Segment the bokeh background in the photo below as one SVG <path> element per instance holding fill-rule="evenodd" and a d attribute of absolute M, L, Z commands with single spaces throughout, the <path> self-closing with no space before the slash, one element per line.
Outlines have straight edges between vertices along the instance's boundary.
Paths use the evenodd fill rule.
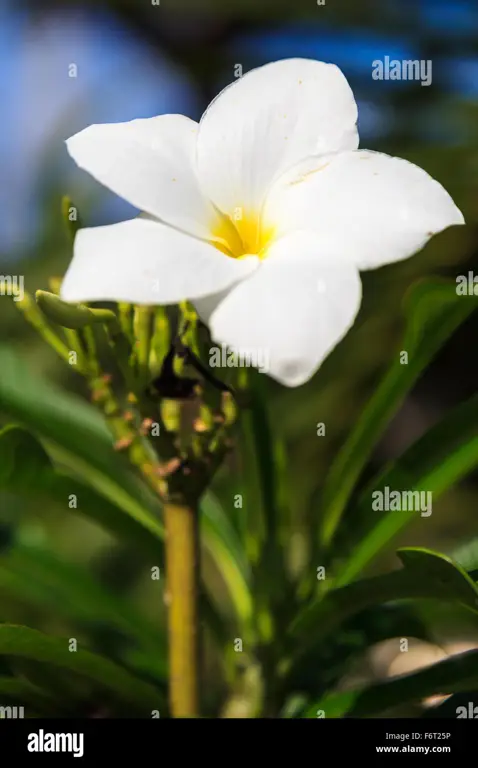
<path fill-rule="evenodd" d="M 335 62 L 345 72 L 358 102 L 361 145 L 415 161 L 445 186 L 465 215 L 468 226 L 440 234 L 415 258 L 364 275 L 364 302 L 355 327 L 310 382 L 299 390 L 286 390 L 268 381 L 268 394 L 273 430 L 287 446 L 287 481 L 290 504 L 291 557 L 300 558 L 306 544 L 305 524 L 326 468 L 378 382 L 402 333 L 401 300 L 413 281 L 426 275 L 456 276 L 478 268 L 478 8 L 476 0 L 328 0 L 322 5 L 312 0 L 160 0 L 157 5 L 149 0 L 0 0 L 0 168 L 0 273 L 25 276 L 25 290 L 48 289 L 48 277 L 65 273 L 72 251 L 62 223 L 60 205 L 63 194 L 71 195 L 86 225 L 106 224 L 130 217 L 135 211 L 76 168 L 66 153 L 65 139 L 90 124 L 179 112 L 198 120 L 211 99 L 233 79 L 238 63 L 244 72 L 278 58 L 303 57 Z M 127 594 L 154 620 L 157 608 L 150 581 L 135 553 L 73 510 L 27 501 L 18 493 L 0 493 L 0 511 L 5 548 L 11 538 L 52 549 L 63 560 L 85 566 L 117 592 Z M 400 453 L 454 405 L 474 394 L 478 380 L 477 313 L 452 337 L 417 384 L 387 430 L 365 472 L 364 482 L 383 464 Z M 372 574 L 395 566 L 396 545 L 425 545 L 448 553 L 477 536 L 478 526 L 478 477 L 475 473 L 435 503 L 431 518 L 418 518 L 368 570 Z M 32 371 L 86 397 L 83 381 L 67 368 L 23 320 L 9 297 L 0 296 L 0 337 L 20 351 Z M 68 632 L 68 622 L 53 609 L 33 610 L 26 600 L 13 596 L 0 584 L 0 618 L 51 631 Z M 372 79 L 372 61 L 385 58 L 432 60 L 432 84 Z M 438 644 L 478 643 L 478 626 L 443 609 L 432 616 Z M 242 483 L 234 465 L 221 471 L 214 486 L 227 509 Z M 387 674 L 398 650 L 396 645 L 361 662 L 360 675 Z M 97 648 L 108 650 L 110 641 L 97 630 Z M 326 437 L 317 437 L 316 423 L 326 423 Z"/>

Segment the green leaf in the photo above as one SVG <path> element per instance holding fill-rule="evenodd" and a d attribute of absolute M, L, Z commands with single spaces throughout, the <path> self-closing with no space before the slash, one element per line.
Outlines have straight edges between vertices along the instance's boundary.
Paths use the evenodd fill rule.
<path fill-rule="evenodd" d="M 371 647 L 392 638 L 403 637 L 419 639 L 428 642 L 434 642 L 431 632 L 417 613 L 417 604 L 410 601 L 399 601 L 394 603 L 379 604 L 358 612 L 344 621 L 336 632 L 330 633 L 307 645 L 305 652 L 301 648 L 296 637 L 291 638 L 290 645 L 292 664 L 289 668 L 285 667 L 287 688 L 289 692 L 300 691 L 308 694 L 307 699 L 315 698 L 318 691 L 327 691 L 337 686 L 350 669 L 354 659 L 358 662 Z"/>
<path fill-rule="evenodd" d="M 310 718 L 322 718 L 326 717 L 327 719 L 340 718 L 347 714 L 353 706 L 361 691 L 354 689 L 341 692 L 327 694 L 310 706 L 303 717 Z"/>
<path fill-rule="evenodd" d="M 62 717 L 70 717 L 81 716 L 94 709 L 94 700 L 98 695 L 98 689 L 90 680 L 68 670 L 59 668 L 44 662 L 22 657 L 16 657 L 9 660 L 9 665 L 15 680 L 24 681 L 42 692 L 52 703 L 53 710 L 52 715 L 57 716 L 60 712 Z M 119 708 L 117 702 L 110 701 L 110 705 L 116 705 L 115 709 Z"/>
<path fill-rule="evenodd" d="M 277 623 L 281 621 L 285 605 L 289 612 L 293 597 L 287 578 L 284 549 L 289 545 L 291 539 L 285 539 L 284 532 L 286 517 L 286 490 L 284 479 L 285 450 L 280 440 L 273 437 L 267 400 L 267 382 L 263 374 L 257 371 L 248 371 L 245 395 L 247 406 L 241 414 L 240 423 L 240 450 L 244 488 L 242 535 L 248 557 L 252 564 L 252 591 L 254 598 L 254 628 L 263 643 L 271 643 L 277 631 Z"/>
<path fill-rule="evenodd" d="M 295 634 L 307 634 L 307 644 L 315 641 L 333 630 L 347 618 L 361 610 L 370 606 L 397 600 L 434 598 L 459 603 L 478 612 L 478 587 L 463 569 L 447 556 L 421 548 L 402 548 L 397 553 L 404 567 L 399 570 L 368 579 L 361 580 L 328 592 L 322 599 L 314 602 L 298 615 L 290 630 Z"/>
<path fill-rule="evenodd" d="M 475 538 L 454 550 L 453 555 L 454 560 L 459 563 L 462 567 L 468 571 L 476 572 L 478 568 L 478 538 Z M 475 582 L 478 579 L 474 578 Z"/>
<path fill-rule="evenodd" d="M 29 628 L 22 626 L 3 624 L 0 628 L 0 654 L 9 657 L 19 657 L 46 663 L 56 667 L 66 669 L 91 681 L 109 694 L 130 705 L 146 716 L 150 716 L 151 710 L 160 709 L 163 703 L 161 693 L 152 686 L 140 680 L 109 660 L 79 647 L 76 652 L 70 652 L 68 639 L 51 637 Z"/>
<path fill-rule="evenodd" d="M 49 453 L 58 457 L 68 474 L 53 473 L 47 462 L 48 455 L 38 442 L 29 447 L 27 443 L 33 439 L 25 433 L 3 434 L 5 466 L 10 466 L 9 477 L 19 493 L 24 487 L 24 472 L 29 471 L 35 479 L 30 482 L 30 491 L 36 487 L 62 501 L 74 492 L 80 501 L 79 513 L 89 516 L 126 538 L 135 540 L 150 553 L 156 552 L 155 564 L 162 561 L 162 542 L 164 531 L 160 516 L 160 504 L 144 483 L 135 476 L 128 463 L 114 451 L 112 438 L 100 413 L 93 407 L 32 375 L 10 348 L 0 345 L 0 367 L 3 373 L 0 379 L 0 409 L 33 431 L 44 443 Z M 204 504 L 206 543 L 214 558 L 219 558 L 221 570 L 226 568 L 224 543 L 217 531 L 217 516 L 208 526 L 208 518 L 213 506 Z M 206 595 L 204 606 L 211 618 L 214 612 L 212 604 Z M 99 502 L 98 496 L 105 498 L 109 504 Z M 215 625 L 219 626 L 219 617 L 215 615 Z M 129 516 L 118 514 L 116 507 Z M 76 484 L 69 475 L 74 472 Z M 13 450 L 13 457 L 5 458 Z"/>
<path fill-rule="evenodd" d="M 68 467 L 84 480 L 100 494 L 153 532 L 158 532 L 159 504 L 143 483 L 133 474 L 128 463 L 114 451 L 112 437 L 102 417 L 96 409 L 79 398 L 72 396 L 32 375 L 17 355 L 8 347 L 0 345 L 0 412 L 4 411 L 12 418 L 26 426 L 38 436 L 61 448 L 61 455 Z"/>
<path fill-rule="evenodd" d="M 24 489 L 24 472 L 31 472 L 30 491 L 38 485 L 40 490 L 62 500 L 75 493 L 80 502 L 77 512 L 91 517 L 128 540 L 135 540 L 150 553 L 156 553 L 154 565 L 163 562 L 163 527 L 160 517 L 160 504 L 144 483 L 136 477 L 125 460 L 114 451 L 112 438 L 101 415 L 95 408 L 51 385 L 31 376 L 19 358 L 8 347 L 0 346 L 0 367 L 4 373 L 0 379 L 0 408 L 33 431 L 43 441 L 50 455 L 53 451 L 65 467 L 65 474 L 53 473 L 46 463 L 48 456 L 38 441 L 30 446 L 31 437 L 19 432 L 4 434 L 5 467 L 11 467 L 8 475 L 19 493 Z M 204 509 L 205 542 L 223 575 L 227 569 L 229 586 L 242 567 L 226 562 L 225 528 L 219 533 L 217 511 L 206 501 Z M 207 594 L 202 597 L 202 607 L 216 633 L 223 633 L 222 620 Z M 250 610 L 249 599 L 242 583 L 239 608 L 242 612 Z M 98 496 L 105 498 L 109 503 L 99 502 Z M 69 475 L 74 472 L 76 486 Z M 236 606 L 239 592 L 235 592 Z M 125 514 L 118 514 L 117 507 Z M 208 521 L 211 513 L 214 520 Z"/>
<path fill-rule="evenodd" d="M 151 559 L 153 565 L 164 563 L 163 525 L 152 518 L 130 516 L 121 509 L 101 498 L 99 494 L 81 482 L 57 471 L 39 440 L 22 428 L 9 426 L 0 431 L 0 487 L 25 496 L 53 499 L 64 505 L 70 494 L 75 494 L 79 505 L 75 512 L 92 519 L 124 540 L 136 543 L 140 551 Z M 220 530 L 219 512 L 213 510 L 213 502 L 209 501 L 204 508 L 207 545 L 222 572 L 226 570 L 230 579 L 235 567 L 227 559 L 227 535 L 224 529 Z M 202 608 L 205 617 L 217 636 L 222 638 L 223 632 L 221 620 L 209 597 L 205 593 L 202 597 Z M 243 597 L 242 607 L 250 611 L 250 597 Z M 158 656 L 155 667 L 159 665 L 160 639 L 156 638 Z M 10 584 L 13 585 L 13 575 L 9 574 Z M 214 519 L 208 526 L 209 515 Z M 32 591 L 36 585 L 31 584 Z"/>
<path fill-rule="evenodd" d="M 135 543 L 157 563 L 158 553 L 161 549 L 161 541 L 163 534 L 163 528 L 160 522 L 142 512 L 140 516 L 128 514 L 131 509 L 127 504 L 127 510 L 105 499 L 97 492 L 81 481 L 55 469 L 49 456 L 38 439 L 25 429 L 10 425 L 0 431 L 0 487 L 17 494 L 35 498 L 52 499 L 66 507 L 70 495 L 75 494 L 79 507 L 74 511 L 97 522 L 126 541 Z"/>
<path fill-rule="evenodd" d="M 413 286 L 405 300 L 405 313 L 407 320 L 405 335 L 387 373 L 375 391 L 354 428 L 332 464 L 323 489 L 321 522 L 319 536 L 322 546 L 329 546 L 355 485 L 371 454 L 375 445 L 392 417 L 401 405 L 406 395 L 443 344 L 478 305 L 478 296 L 463 297 L 457 295 L 455 282 L 435 279 L 421 281 Z M 403 365 L 400 361 L 400 350 L 408 353 L 408 363 Z"/>
<path fill-rule="evenodd" d="M 237 616 L 246 627 L 251 620 L 253 608 L 250 586 L 251 575 L 249 565 L 241 542 L 230 521 L 216 497 L 211 492 L 207 492 L 201 500 L 202 528 L 208 548 L 228 590 L 229 595 Z"/>
<path fill-rule="evenodd" d="M 3 706 L 8 706 L 9 701 L 15 705 L 24 707 L 26 717 L 31 716 L 32 712 L 36 714 L 40 712 L 45 715 L 54 715 L 54 699 L 49 693 L 36 687 L 26 680 L 20 680 L 13 677 L 0 676 L 0 696 Z"/>
<path fill-rule="evenodd" d="M 446 659 L 410 675 L 406 675 L 367 687 L 328 695 L 310 707 L 304 717 L 317 717 L 317 710 L 323 710 L 326 717 L 339 717 L 345 714 L 350 717 L 369 717 L 381 714 L 394 706 L 417 702 L 436 694 L 450 694 L 462 691 L 474 691 L 478 686 L 478 651 L 473 650 Z"/>
<path fill-rule="evenodd" d="M 350 516 L 364 524 L 357 523 L 347 544 L 347 550 L 351 553 L 349 559 L 336 571 L 334 583 L 341 586 L 351 581 L 396 534 L 417 517 L 417 511 L 373 511 L 371 501 L 373 491 L 385 487 L 415 491 L 431 492 L 434 502 L 444 492 L 478 466 L 478 395 L 451 410 L 444 419 L 430 430 L 404 453 L 400 458 L 393 462 L 368 484 L 360 497 L 357 507 L 351 509 Z"/>
<path fill-rule="evenodd" d="M 47 551 L 34 547 L 18 545 L 6 555 L 0 558 L 0 594 L 8 594 L 28 604 L 39 606 L 44 610 L 48 610 L 56 616 L 64 616 L 75 622 L 86 623 L 96 622 L 108 625 L 135 642 L 144 650 L 149 650 L 156 660 L 155 670 L 161 669 L 161 677 L 167 677 L 167 654 L 166 639 L 162 630 L 153 625 L 126 600 L 114 595 L 99 584 L 93 577 L 77 566 L 65 563 Z"/>
<path fill-rule="evenodd" d="M 240 432 L 240 446 L 244 488 L 244 502 L 242 513 L 244 522 L 243 533 L 249 558 L 254 561 L 258 561 L 263 544 L 275 536 L 275 528 L 278 522 L 277 511 L 278 501 L 277 497 L 278 481 L 276 466 L 276 459 L 265 394 L 265 383 L 263 375 L 254 371 L 249 371 L 247 394 L 248 406 L 241 415 L 239 426 Z"/>

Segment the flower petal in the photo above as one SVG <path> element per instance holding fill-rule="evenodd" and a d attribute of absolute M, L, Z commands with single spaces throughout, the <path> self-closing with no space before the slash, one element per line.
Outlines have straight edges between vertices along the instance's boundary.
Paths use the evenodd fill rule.
<path fill-rule="evenodd" d="M 360 269 L 369 269 L 407 258 L 422 248 L 433 235 L 452 225 L 465 223 L 463 216 L 446 190 L 422 169 L 406 160 L 371 151 L 360 150 L 308 159 L 282 176 L 271 190 L 264 207 L 263 226 L 274 226 L 279 234 L 305 228 L 327 234 L 336 241 L 342 254 L 349 254 Z"/>
<path fill-rule="evenodd" d="M 61 290 L 61 297 L 67 301 L 122 301 L 137 304 L 172 304 L 183 300 L 203 297 L 221 290 L 243 278 L 258 266 L 259 261 L 255 256 L 239 260 L 228 257 L 208 243 L 186 235 L 161 223 L 139 218 L 115 224 L 79 230 L 75 239 L 74 256 L 65 276 Z"/>
<path fill-rule="evenodd" d="M 285 385 L 292 387 L 305 383 L 319 367 L 321 363 L 347 332 L 353 323 L 361 302 L 361 283 L 357 267 L 336 257 L 330 245 L 313 232 L 295 232 L 272 244 L 266 259 L 252 276 L 233 288 L 212 314 L 210 322 L 211 335 L 215 341 L 227 345 L 239 354 L 247 355 L 275 379 Z"/>
<path fill-rule="evenodd" d="M 231 286 L 219 292 L 207 296 L 203 298 L 197 299 L 191 302 L 193 305 L 201 321 L 207 325 L 209 325 L 210 318 L 212 314 L 219 305 L 226 297 L 234 286 Z M 240 279 L 237 283 L 241 282 Z"/>
<path fill-rule="evenodd" d="M 210 239 L 211 231 L 219 220 L 217 213 L 200 188 L 194 168 L 198 124 L 183 115 L 163 115 L 154 118 L 133 120 L 129 122 L 91 125 L 67 140 L 67 149 L 79 167 L 87 171 L 98 181 L 134 206 L 155 216 L 167 223 L 197 237 Z"/>
<path fill-rule="evenodd" d="M 201 183 L 208 195 L 224 213 L 233 216 L 236 209 L 242 209 L 245 216 L 257 213 L 269 186 L 277 175 L 311 154 L 356 148 L 358 144 L 356 103 L 346 78 L 335 65 L 306 59 L 290 59 L 272 63 L 253 70 L 223 90 L 210 105 L 200 121 L 197 152 L 198 172 Z"/>

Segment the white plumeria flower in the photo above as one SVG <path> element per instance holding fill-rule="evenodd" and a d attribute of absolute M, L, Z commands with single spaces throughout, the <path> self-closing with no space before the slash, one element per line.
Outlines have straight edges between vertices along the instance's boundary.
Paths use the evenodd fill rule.
<path fill-rule="evenodd" d="M 464 223 L 464 218 L 445 189 L 422 169 L 404 160 L 358 148 L 357 107 L 346 78 L 335 65 L 304 59 L 289 59 L 255 69 L 223 90 L 208 107 L 199 124 L 182 115 L 166 115 L 123 123 L 90 126 L 67 140 L 67 149 L 80 168 L 143 212 L 137 218 L 117 224 L 80 230 L 75 238 L 74 255 L 61 288 L 62 299 L 73 302 L 109 300 L 150 305 L 166 305 L 189 299 L 210 329 L 213 340 L 236 351 L 251 350 L 267 352 L 269 375 L 291 388 L 305 383 L 352 326 L 361 302 L 360 271 L 405 259 L 423 247 L 432 235 L 452 225 Z"/>

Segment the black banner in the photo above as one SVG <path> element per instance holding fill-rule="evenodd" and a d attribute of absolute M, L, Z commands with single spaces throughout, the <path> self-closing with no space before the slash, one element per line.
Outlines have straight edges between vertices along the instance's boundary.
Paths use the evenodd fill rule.
<path fill-rule="evenodd" d="M 474 719 L 378 719 L 374 720 L 344 719 L 289 719 L 278 723 L 273 720 L 176 720 L 169 719 L 131 720 L 14 719 L 7 716 L 0 720 L 0 742 L 2 755 L 9 763 L 17 757 L 32 763 L 59 761 L 94 765 L 103 760 L 157 760 L 154 764 L 186 757 L 232 763 L 239 758 L 251 759 L 259 745 L 261 757 L 282 759 L 287 755 L 302 763 L 307 753 L 309 761 L 314 754 L 319 762 L 327 754 L 327 761 L 348 757 L 370 759 L 380 755 L 380 761 L 390 755 L 420 754 L 426 756 L 444 756 L 453 761 L 474 753 L 478 729 Z"/>

